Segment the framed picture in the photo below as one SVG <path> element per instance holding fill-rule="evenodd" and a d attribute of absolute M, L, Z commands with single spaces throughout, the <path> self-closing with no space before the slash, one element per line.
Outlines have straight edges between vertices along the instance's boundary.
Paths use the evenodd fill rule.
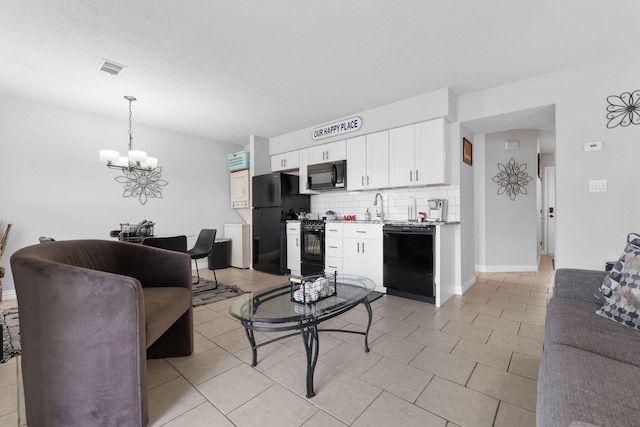
<path fill-rule="evenodd" d="M 463 138 L 463 161 L 469 165 L 472 166 L 473 157 L 473 153 L 472 144 L 470 141 L 465 138 Z"/>

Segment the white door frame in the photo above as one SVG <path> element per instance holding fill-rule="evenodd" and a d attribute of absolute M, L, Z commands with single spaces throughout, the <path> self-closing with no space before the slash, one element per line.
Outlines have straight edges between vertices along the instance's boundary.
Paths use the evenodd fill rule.
<path fill-rule="evenodd" d="M 555 183 L 555 166 L 549 166 L 544 169 L 545 176 L 544 184 L 545 192 L 543 213 L 544 217 L 544 231 L 543 235 L 544 245 L 543 243 L 544 252 L 549 255 L 554 255 L 555 253 L 557 214 L 556 206 Z"/>

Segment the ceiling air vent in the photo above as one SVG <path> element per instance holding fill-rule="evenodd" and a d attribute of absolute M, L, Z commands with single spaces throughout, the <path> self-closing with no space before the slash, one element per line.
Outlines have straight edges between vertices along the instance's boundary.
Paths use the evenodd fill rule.
<path fill-rule="evenodd" d="M 120 72 L 125 66 L 117 63 L 113 61 L 106 59 L 102 59 L 99 65 L 99 70 L 108 73 L 112 75 L 118 75 Z"/>

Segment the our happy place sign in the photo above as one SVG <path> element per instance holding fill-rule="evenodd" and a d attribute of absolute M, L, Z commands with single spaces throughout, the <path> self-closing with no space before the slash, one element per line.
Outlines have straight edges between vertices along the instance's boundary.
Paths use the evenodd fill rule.
<path fill-rule="evenodd" d="M 325 138 L 358 131 L 361 127 L 362 122 L 360 117 L 356 116 L 343 120 L 318 127 L 312 130 L 312 136 L 313 140 L 319 140 Z"/>

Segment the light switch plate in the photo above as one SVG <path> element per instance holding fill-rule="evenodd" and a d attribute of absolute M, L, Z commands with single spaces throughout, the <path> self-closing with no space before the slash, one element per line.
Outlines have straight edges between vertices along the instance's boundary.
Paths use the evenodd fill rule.
<path fill-rule="evenodd" d="M 607 181 L 605 180 L 590 180 L 589 183 L 589 192 L 606 192 L 607 190 Z"/>
<path fill-rule="evenodd" d="M 601 151 L 602 149 L 602 141 L 593 141 L 591 142 L 585 142 L 584 145 L 584 150 L 585 152 L 592 151 Z"/>

